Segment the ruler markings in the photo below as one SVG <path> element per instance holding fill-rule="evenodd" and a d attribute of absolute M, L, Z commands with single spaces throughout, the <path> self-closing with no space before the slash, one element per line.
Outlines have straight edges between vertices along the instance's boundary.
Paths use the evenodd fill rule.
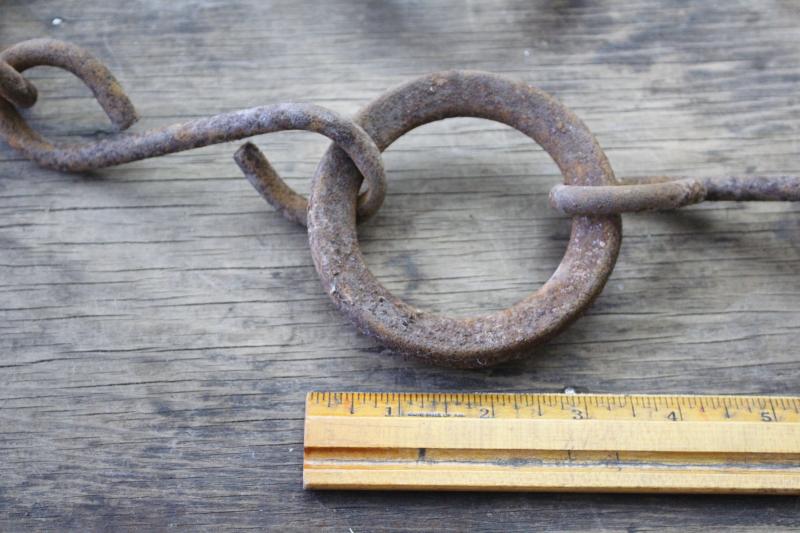
<path fill-rule="evenodd" d="M 310 393 L 309 402 L 317 410 L 321 409 L 329 416 L 350 415 L 349 408 L 356 403 L 366 409 L 356 409 L 355 416 L 374 416 L 378 412 L 384 412 L 383 405 L 394 404 L 398 408 L 392 410 L 392 416 L 400 416 L 422 410 L 428 412 L 443 412 L 446 404 L 448 411 L 481 418 L 511 416 L 517 417 L 516 410 L 524 416 L 554 417 L 559 411 L 566 417 L 577 408 L 594 419 L 599 412 L 613 413 L 613 418 L 668 418 L 674 412 L 678 419 L 720 422 L 724 419 L 756 420 L 760 418 L 765 422 L 781 421 L 786 417 L 790 421 L 796 421 L 800 412 L 800 399 L 792 397 L 710 397 L 641 396 L 575 395 L 471 394 L 463 396 L 454 394 L 318 393 Z M 523 405 L 533 411 L 523 409 Z"/>
<path fill-rule="evenodd" d="M 310 488 L 562 491 L 760 493 L 800 494 L 800 398 L 767 396 L 714 396 L 543 394 L 387 393 L 313 392 L 308 395 L 306 406 L 304 484 Z"/>

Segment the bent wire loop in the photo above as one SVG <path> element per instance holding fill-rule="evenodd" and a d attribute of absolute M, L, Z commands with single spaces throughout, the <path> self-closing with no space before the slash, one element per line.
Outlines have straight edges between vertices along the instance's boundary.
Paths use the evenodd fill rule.
<path fill-rule="evenodd" d="M 56 145 L 33 131 L 11 103 L 0 98 L 0 135 L 12 148 L 44 167 L 67 171 L 86 171 L 164 155 L 267 133 L 288 130 L 307 130 L 325 135 L 348 153 L 367 182 L 367 190 L 359 200 L 359 216 L 366 219 L 378 210 L 385 196 L 385 175 L 380 154 L 369 136 L 356 124 L 323 107 L 309 104 L 286 103 L 265 106 L 227 113 L 139 133 L 75 145 Z M 0 53 L 0 63 L 20 73 L 29 68 L 42 65 L 58 67 L 73 73 L 89 87 L 115 127 L 121 132 L 138 120 L 134 107 L 108 68 L 86 51 L 74 45 L 59 41 L 43 39 L 23 42 Z M 258 175 L 260 190 L 271 202 L 284 208 L 286 216 L 302 224 L 305 220 L 304 205 L 301 198 L 282 181 L 263 157 L 252 157 L 255 146 L 246 144 L 236 158 L 249 177 Z M 4 84 L 6 78 L 0 78 L 0 94 L 12 93 L 16 83 Z"/>
<path fill-rule="evenodd" d="M 697 178 L 644 177 L 617 180 L 604 153 L 591 132 L 571 111 L 545 92 L 518 82 L 484 72 L 452 71 L 426 75 L 389 91 L 365 107 L 352 121 L 322 107 L 309 104 L 275 104 L 212 116 L 135 134 L 122 133 L 104 140 L 68 145 L 55 144 L 34 131 L 17 109 L 35 105 L 38 91 L 21 73 L 35 66 L 53 66 L 72 72 L 90 88 L 115 127 L 123 132 L 138 120 L 134 107 L 109 69 L 89 52 L 72 44 L 53 40 L 34 40 L 21 43 L 0 53 L 0 137 L 16 151 L 44 167 L 67 171 L 86 171 L 282 130 L 305 130 L 320 133 L 334 141 L 315 172 L 308 201 L 285 184 L 256 146 L 248 142 L 235 153 L 235 160 L 255 189 L 287 219 L 307 226 L 314 265 L 333 303 L 360 329 L 394 351 L 415 356 L 435 364 L 469 368 L 489 366 L 531 353 L 532 348 L 552 337 L 578 317 L 600 293 L 614 267 L 621 242 L 620 213 L 672 209 L 708 200 L 800 200 L 800 178 L 791 176 L 771 177 L 748 176 Z M 380 153 L 406 132 L 432 121 L 459 116 L 486 118 L 514 127 L 542 146 L 555 160 L 565 180 L 550 191 L 550 206 L 572 217 L 572 232 L 563 260 L 549 280 L 535 292 L 504 311 L 463 319 L 423 312 L 395 297 L 369 271 L 359 248 L 356 223 L 372 216 L 383 203 L 387 183 Z M 367 191 L 358 195 L 363 180 Z"/>

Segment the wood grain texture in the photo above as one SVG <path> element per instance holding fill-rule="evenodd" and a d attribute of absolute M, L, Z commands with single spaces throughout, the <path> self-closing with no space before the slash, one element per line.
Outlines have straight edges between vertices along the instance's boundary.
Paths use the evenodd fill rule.
<path fill-rule="evenodd" d="M 178 527 L 341 531 L 418 530 L 704 530 L 726 527 L 744 530 L 800 527 L 798 498 L 304 492 L 301 488 L 303 402 L 308 390 L 554 391 L 569 385 L 596 392 L 798 393 L 800 314 L 800 210 L 788 204 L 708 204 L 675 213 L 625 216 L 622 254 L 606 289 L 584 319 L 526 360 L 481 372 L 440 370 L 389 354 L 356 331 L 330 304 L 315 275 L 304 231 L 282 220 L 255 194 L 231 161 L 236 145 L 220 146 L 77 176 L 41 170 L 1 145 L 0 167 L 0 529 L 158 530 Z M 401 80 L 452 67 L 489 70 L 532 83 L 561 99 L 594 131 L 618 174 L 799 173 L 800 5 L 788 0 L 706 2 L 507 0 L 485 2 L 225 1 L 0 1 L 0 47 L 33 37 L 58 37 L 87 47 L 108 63 L 140 109 L 140 129 L 253 105 L 283 101 L 314 102 L 348 115 Z M 540 285 L 557 266 L 568 239 L 569 221 L 547 208 L 547 192 L 559 179 L 554 163 L 527 139 L 503 125 L 457 118 L 420 128 L 391 147 L 384 157 L 390 180 L 386 205 L 360 232 L 366 257 L 377 276 L 396 294 L 423 308 L 462 315 L 505 307 Z M 65 73 L 43 68 L 30 72 L 42 98 L 28 116 L 46 135 L 99 137 L 109 133 L 104 117 L 84 87 Z M 328 142 L 312 134 L 286 133 L 257 139 L 279 172 L 302 192 Z"/>

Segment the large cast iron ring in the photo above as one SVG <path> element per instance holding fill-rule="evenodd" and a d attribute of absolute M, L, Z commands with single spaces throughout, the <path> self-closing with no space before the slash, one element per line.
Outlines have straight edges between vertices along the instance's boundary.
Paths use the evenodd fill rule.
<path fill-rule="evenodd" d="M 539 290 L 507 309 L 482 316 L 460 319 L 423 312 L 401 301 L 380 284 L 368 269 L 359 248 L 356 227 L 356 201 L 362 178 L 344 151 L 331 146 L 319 166 L 313 182 L 308 215 L 309 238 L 315 266 L 332 301 L 366 334 L 374 337 L 394 351 L 415 356 L 437 364 L 469 368 L 489 366 L 525 354 L 532 347 L 553 336 L 579 316 L 602 289 L 615 264 L 621 240 L 621 221 L 618 215 L 573 217 L 571 237 L 563 260 L 552 276 Z M 479 117 L 504 123 L 531 137 L 551 155 L 563 174 L 566 185 L 612 185 L 617 182 L 602 150 L 587 127 L 557 100 L 537 89 L 487 73 L 454 71 L 425 76 L 384 94 L 359 113 L 354 121 L 363 127 L 382 151 L 403 134 L 420 125 L 450 117 Z"/>

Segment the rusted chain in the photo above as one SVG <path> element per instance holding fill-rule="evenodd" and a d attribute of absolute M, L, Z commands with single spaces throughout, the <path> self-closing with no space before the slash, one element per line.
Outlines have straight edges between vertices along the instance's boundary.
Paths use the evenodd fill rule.
<path fill-rule="evenodd" d="M 614 215 L 573 218 L 572 234 L 563 260 L 551 278 L 537 291 L 508 309 L 479 317 L 460 319 L 420 311 L 391 294 L 370 272 L 359 249 L 354 214 L 356 195 L 360 181 L 356 170 L 342 151 L 334 147 L 327 152 L 315 175 L 310 200 L 308 229 L 312 255 L 323 285 L 336 306 L 362 330 L 393 350 L 419 357 L 436 364 L 460 367 L 486 367 L 528 353 L 531 348 L 551 337 L 579 316 L 601 291 L 614 266 L 621 240 L 620 216 Z M 446 72 L 420 78 L 384 94 L 355 117 L 382 150 L 411 129 L 433 121 L 460 116 L 485 118 L 508 124 L 535 140 L 553 157 L 568 184 L 592 186 L 615 184 L 614 174 L 602 150 L 585 125 L 567 109 L 543 91 L 490 74 L 475 72 Z"/>
<path fill-rule="evenodd" d="M 367 189 L 359 202 L 359 218 L 365 219 L 373 215 L 379 208 L 385 196 L 386 181 L 380 152 L 367 134 L 359 126 L 331 111 L 316 105 L 291 103 L 270 105 L 217 115 L 136 134 L 123 135 L 84 144 L 61 145 L 51 142 L 34 131 L 10 103 L 0 99 L 0 137 L 19 153 L 45 167 L 66 171 L 86 171 L 164 155 L 267 133 L 288 130 L 304 130 L 319 133 L 329 138 L 348 153 L 367 181 Z M 55 66 L 72 72 L 90 88 L 114 125 L 121 130 L 126 129 L 138 119 L 135 109 L 108 68 L 86 51 L 68 43 L 50 40 L 35 40 L 18 44 L 0 54 L 0 59 L 18 72 L 40 65 Z M 237 160 L 247 174 L 282 184 L 279 192 L 291 191 L 274 172 L 267 173 L 263 158 L 256 160 L 244 158 L 245 153 L 252 152 L 252 147 L 246 149 Z M 269 196 L 271 190 L 263 187 L 260 191 L 272 204 L 280 204 L 286 199 L 281 196 Z M 283 212 L 292 220 L 302 222 L 295 208 L 289 204 Z"/>
<path fill-rule="evenodd" d="M 576 319 L 600 293 L 614 266 L 621 242 L 621 213 L 676 208 L 708 200 L 773 200 L 800 201 L 800 178 L 751 176 L 698 178 L 653 177 L 616 179 L 603 151 L 587 127 L 559 102 L 538 89 L 488 73 L 453 71 L 428 75 L 389 91 L 367 106 L 351 121 L 321 107 L 308 104 L 277 104 L 217 115 L 136 134 L 121 134 L 101 141 L 70 145 L 54 144 L 31 129 L 16 108 L 34 105 L 37 89 L 21 74 L 28 68 L 44 64 L 68 70 L 85 82 L 118 130 L 125 130 L 137 120 L 136 110 L 107 67 L 82 48 L 61 41 L 35 40 L 22 43 L 0 53 L 0 137 L 18 152 L 45 167 L 71 171 L 90 170 L 286 129 L 298 129 L 319 132 L 334 141 L 315 172 L 309 201 L 288 187 L 253 143 L 246 143 L 235 153 L 235 161 L 258 192 L 288 219 L 307 226 L 314 265 L 333 303 L 363 331 L 395 351 L 419 357 L 436 364 L 460 367 L 485 367 L 527 354 Z M 538 142 L 553 158 L 564 176 L 564 184 L 552 188 L 549 201 L 554 208 L 573 217 L 569 244 L 559 267 L 543 287 L 506 310 L 462 320 L 424 312 L 401 301 L 380 284 L 369 270 L 359 248 L 355 223 L 374 214 L 382 204 L 387 186 L 380 153 L 406 132 L 429 122 L 460 116 L 485 118 L 510 125 Z M 366 180 L 367 192 L 358 195 L 362 180 Z"/>

